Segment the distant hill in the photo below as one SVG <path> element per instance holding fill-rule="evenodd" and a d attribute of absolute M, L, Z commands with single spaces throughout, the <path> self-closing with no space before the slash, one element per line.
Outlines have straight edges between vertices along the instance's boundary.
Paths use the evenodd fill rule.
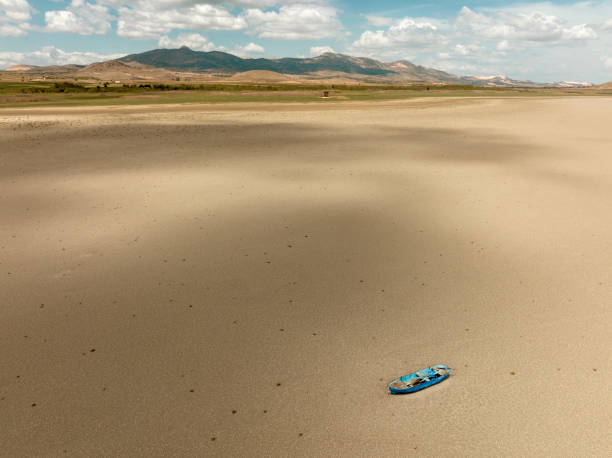
<path fill-rule="evenodd" d="M 35 66 L 27 65 L 15 65 L 8 67 L 3 71 L 16 72 L 21 72 L 28 71 L 34 68 L 36 68 Z"/>
<path fill-rule="evenodd" d="M 77 71 L 79 69 L 85 67 L 82 65 L 69 64 L 67 65 L 37 66 L 35 65 L 14 65 L 7 68 L 3 70 L 8 72 L 31 73 L 68 73 Z"/>
<path fill-rule="evenodd" d="M 243 58 L 227 53 L 218 51 L 206 52 L 196 51 L 184 46 L 177 49 L 157 49 L 141 53 L 128 55 L 118 59 L 86 65 L 71 65 L 42 67 L 27 65 L 16 65 L 5 70 L 13 78 L 20 74 L 59 78 L 73 77 L 93 81 L 201 81 L 265 82 L 270 83 L 325 82 L 329 84 L 350 84 L 361 83 L 386 84 L 453 84 L 486 87 L 550 87 L 571 88 L 590 87 L 590 83 L 576 82 L 538 83 L 526 80 L 514 80 L 503 75 L 491 76 L 459 76 L 439 70 L 418 65 L 406 60 L 385 63 L 375 59 L 332 53 L 327 53 L 311 58 Z"/>
<path fill-rule="evenodd" d="M 368 76 L 370 82 L 383 82 L 390 83 L 415 82 L 431 84 L 460 84 L 487 87 L 589 87 L 589 83 L 575 82 L 541 83 L 525 80 L 514 80 L 503 75 L 493 76 L 470 76 L 462 77 L 442 71 L 414 64 L 406 60 L 385 63 L 371 58 L 356 57 L 333 53 L 327 53 L 311 58 L 285 58 L 277 59 L 259 58 L 255 59 L 243 58 L 220 51 L 204 52 L 194 51 L 184 46 L 177 49 L 158 49 L 142 53 L 129 55 L 117 60 L 126 63 L 138 63 L 152 67 L 184 72 L 222 72 L 230 74 L 247 73 L 258 71 L 264 71 L 284 75 L 316 75 L 327 77 L 359 76 L 363 79 Z"/>
<path fill-rule="evenodd" d="M 128 73 L 133 71 L 134 66 L 123 63 L 119 61 L 106 61 L 93 63 L 86 66 L 78 70 L 78 73 L 82 74 L 87 73 L 103 73 L 111 71 L 120 72 L 124 72 Z M 141 67 L 140 64 L 136 66 Z"/>
<path fill-rule="evenodd" d="M 428 82 L 435 82 L 457 84 L 466 84 L 464 79 L 455 75 L 439 70 L 413 64 L 412 62 L 405 60 L 402 60 L 383 65 L 392 70 L 402 78 L 418 80 Z"/>
<path fill-rule="evenodd" d="M 218 51 L 206 52 L 194 51 L 185 46 L 178 49 L 158 49 L 142 53 L 129 55 L 119 59 L 120 62 L 136 62 L 154 67 L 178 71 L 200 72 L 205 71 L 218 71 L 234 73 L 258 70 L 265 70 L 285 74 L 303 74 L 312 73 L 322 70 L 328 70 L 349 73 L 357 73 L 367 75 L 387 75 L 394 72 L 383 67 L 380 62 L 370 59 L 356 58 L 328 53 L 318 57 L 307 59 L 293 58 L 271 59 L 264 58 L 246 59 L 227 53 Z"/>
<path fill-rule="evenodd" d="M 246 82 L 259 81 L 259 82 L 280 83 L 290 81 L 290 77 L 286 75 L 280 73 L 263 70 L 250 70 L 252 71 L 243 72 L 234 74 L 230 79 L 232 81 Z"/>
<path fill-rule="evenodd" d="M 467 81 L 471 84 L 478 86 L 487 87 L 516 87 L 533 86 L 538 84 L 531 81 L 525 80 L 514 80 L 504 75 L 497 75 L 493 76 L 466 76 L 462 78 Z"/>
<path fill-rule="evenodd" d="M 552 83 L 539 83 L 528 80 L 515 80 L 503 75 L 497 75 L 493 76 L 465 76 L 461 78 L 468 83 L 476 86 L 487 87 L 546 87 L 569 88 L 577 88 L 592 87 L 591 83 L 584 82 L 564 81 Z"/>
<path fill-rule="evenodd" d="M 186 72 L 215 72 L 238 73 L 257 71 L 266 71 L 289 75 L 311 75 L 323 72 L 340 74 L 359 75 L 398 80 L 414 80 L 432 82 L 445 82 L 462 83 L 461 79 L 454 75 L 437 70 L 415 65 L 407 61 L 402 61 L 391 63 L 384 63 L 374 59 L 348 56 L 342 54 L 328 53 L 312 58 L 285 58 L 277 59 L 259 58 L 255 59 L 243 58 L 219 51 L 205 52 L 194 51 L 186 47 L 182 47 L 178 49 L 158 49 L 142 53 L 129 55 L 117 60 L 124 63 L 137 62 L 148 66 Z"/>
<path fill-rule="evenodd" d="M 607 83 L 606 83 L 596 86 L 597 88 L 604 89 L 612 89 L 612 81 Z"/>
<path fill-rule="evenodd" d="M 89 77 L 100 80 L 170 80 L 175 76 L 165 69 L 152 67 L 134 62 L 125 63 L 117 60 L 110 60 L 112 61 L 99 62 L 91 64 L 79 69 L 75 72 L 75 76 L 80 77 Z"/>
<path fill-rule="evenodd" d="M 565 88 L 580 88 L 593 87 L 592 83 L 585 82 L 569 81 L 559 81 L 561 82 L 557 82 L 549 84 L 549 86 Z"/>

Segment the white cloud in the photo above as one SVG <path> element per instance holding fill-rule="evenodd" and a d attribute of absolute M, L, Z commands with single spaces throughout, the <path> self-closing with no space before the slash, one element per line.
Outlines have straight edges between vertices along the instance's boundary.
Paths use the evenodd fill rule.
<path fill-rule="evenodd" d="M 281 3 L 298 3 L 298 1 L 266 0 L 175 0 L 98 0 L 98 2 L 117 8 L 124 6 L 130 6 L 139 9 L 146 7 L 150 9 L 158 11 L 181 8 L 187 8 L 202 4 L 215 5 L 226 5 L 250 8 L 258 8 L 271 7 Z M 311 3 L 313 0 L 300 0 L 299 3 Z"/>
<path fill-rule="evenodd" d="M 501 52 L 507 51 L 510 49 L 510 45 L 508 41 L 509 40 L 503 40 L 499 42 L 498 42 L 496 46 L 496 49 L 499 51 L 503 51 Z"/>
<path fill-rule="evenodd" d="M 597 33 L 590 27 L 585 24 L 580 24 L 563 30 L 563 39 L 570 40 L 586 40 L 599 38 L 598 37 Z"/>
<path fill-rule="evenodd" d="M 490 16 L 473 11 L 464 5 L 455 21 L 455 25 L 459 30 L 463 30 L 476 36 L 493 39 L 494 38 L 503 38 L 510 33 L 508 25 L 498 23 Z"/>
<path fill-rule="evenodd" d="M 265 53 L 265 48 L 255 43 L 251 42 L 244 46 L 240 45 L 236 46 L 230 51 L 231 53 L 241 57 L 248 57 L 254 54 L 261 54 Z"/>
<path fill-rule="evenodd" d="M 174 31 L 245 30 L 260 37 L 290 40 L 315 39 L 339 36 L 344 29 L 338 18 L 338 10 L 326 4 L 325 0 L 171 0 L 96 0 L 90 4 L 83 0 L 72 0 L 71 4 L 64 9 L 47 11 L 45 15 L 47 31 L 83 34 L 104 34 L 110 30 L 113 18 L 109 12 L 111 7 L 117 14 L 117 34 L 122 37 L 134 39 L 158 39 Z M 24 2 L 27 0 L 0 0 L 0 2 Z M 242 12 L 234 7 L 245 8 Z M 11 33 L 18 33 L 11 28 Z"/>
<path fill-rule="evenodd" d="M 155 3 L 143 2 L 132 8 L 123 6 L 119 8 L 119 18 L 117 22 L 117 34 L 123 37 L 138 39 L 148 39 L 157 38 L 175 29 L 182 29 L 206 31 L 211 30 L 238 30 L 245 29 L 247 25 L 244 18 L 232 15 L 227 9 L 207 4 L 198 4 L 190 6 L 161 10 L 155 9 Z"/>
<path fill-rule="evenodd" d="M 461 44 L 457 44 L 456 46 L 455 44 L 455 54 L 464 56 L 470 54 L 470 50 L 469 49 L 467 46 Z"/>
<path fill-rule="evenodd" d="M 248 9 L 244 16 L 250 27 L 252 32 L 260 37 L 265 38 L 292 40 L 320 39 L 338 36 L 344 28 L 337 17 L 338 9 L 324 5 L 307 4 L 282 5 L 278 10 L 264 11 L 260 9 Z"/>
<path fill-rule="evenodd" d="M 88 3 L 83 0 L 72 0 L 71 4 L 64 10 L 59 10 L 47 11 L 45 14 L 46 30 L 53 32 L 65 32 L 83 35 L 100 34 L 105 34 L 110 30 L 111 26 L 110 21 L 115 18 L 109 13 L 108 7 L 98 4 Z"/>
<path fill-rule="evenodd" d="M 4 24 L 0 23 L 0 36 L 9 36 L 18 37 L 27 35 L 28 31 L 31 27 L 24 25 Z"/>
<path fill-rule="evenodd" d="M 603 56 L 601 59 L 602 62 L 604 67 L 608 68 L 612 68 L 612 57 L 607 56 Z"/>
<path fill-rule="evenodd" d="M 0 21 L 24 22 L 31 19 L 31 14 L 34 10 L 33 9 L 26 0 L 0 0 Z"/>
<path fill-rule="evenodd" d="M 420 51 L 441 45 L 447 41 L 444 35 L 432 21 L 418 20 L 406 17 L 386 30 L 366 31 L 362 33 L 359 39 L 354 42 L 351 47 L 352 52 L 371 54 L 374 51 L 381 49 L 386 49 L 387 51 L 403 53 L 418 50 Z"/>
<path fill-rule="evenodd" d="M 393 44 L 392 41 L 385 32 L 381 30 L 375 31 L 368 31 L 363 32 L 359 39 L 352 44 L 353 48 L 364 48 L 368 49 L 377 48 L 389 47 Z"/>
<path fill-rule="evenodd" d="M 26 0 L 0 0 L 0 36 L 12 36 L 17 37 L 26 35 L 31 28 L 29 21 L 33 12 L 35 11 Z"/>
<path fill-rule="evenodd" d="M 30 52 L 0 52 L 0 68 L 6 67 L 19 64 L 40 65 L 44 66 L 49 65 L 54 65 L 77 64 L 83 65 L 99 61 L 114 59 L 121 57 L 126 54 L 106 54 L 91 52 L 82 52 L 78 51 L 68 52 L 52 46 L 46 46 L 36 51 Z"/>
<path fill-rule="evenodd" d="M 505 3 L 500 6 L 484 7 L 478 9 L 462 8 L 455 17 L 443 20 L 429 17 L 409 17 L 398 20 L 381 29 L 373 24 L 347 48 L 347 53 L 387 60 L 408 59 L 420 64 L 453 72 L 508 74 L 518 78 L 529 78 L 537 81 L 568 80 L 610 79 L 602 71 L 600 56 L 609 55 L 612 39 L 604 30 L 612 27 L 612 0 L 577 0 L 577 3 L 561 4 L 547 1 L 537 2 Z"/>
<path fill-rule="evenodd" d="M 372 14 L 366 14 L 364 16 L 368 22 L 370 24 L 376 27 L 382 27 L 389 26 L 394 22 L 394 18 L 388 17 L 380 16 Z"/>
<path fill-rule="evenodd" d="M 193 50 L 207 52 L 215 50 L 227 50 L 224 48 L 216 45 L 205 37 L 196 33 L 187 34 L 189 33 L 183 33 L 174 38 L 171 38 L 167 36 L 162 36 L 157 43 L 160 48 L 167 48 L 172 49 L 186 46 Z"/>
<path fill-rule="evenodd" d="M 309 54 L 312 58 L 313 57 L 319 56 L 326 53 L 335 53 L 334 49 L 329 46 L 314 46 L 310 48 Z"/>
<path fill-rule="evenodd" d="M 459 31 L 474 37 L 487 40 L 510 39 L 534 42 L 559 42 L 569 40 L 585 40 L 597 38 L 597 34 L 590 26 L 583 24 L 568 26 L 556 16 L 543 13 L 539 11 L 524 12 L 500 11 L 496 14 L 486 14 L 474 12 L 470 8 L 463 6 L 455 22 Z"/>
<path fill-rule="evenodd" d="M 158 41 L 159 48 L 179 48 L 182 46 L 186 46 L 193 50 L 206 52 L 215 51 L 221 51 L 230 53 L 242 57 L 247 57 L 256 54 L 261 54 L 265 53 L 265 49 L 261 46 L 252 42 L 245 45 L 238 45 L 231 49 L 224 46 L 219 46 L 209 40 L 200 34 L 194 33 L 183 33 L 174 38 L 167 36 L 162 36 Z"/>

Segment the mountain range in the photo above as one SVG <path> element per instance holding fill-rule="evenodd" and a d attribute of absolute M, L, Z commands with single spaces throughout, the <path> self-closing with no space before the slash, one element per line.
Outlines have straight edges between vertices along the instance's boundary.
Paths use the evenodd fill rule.
<path fill-rule="evenodd" d="M 332 53 L 325 53 L 317 57 L 309 58 L 282 58 L 278 59 L 262 58 L 243 58 L 223 52 L 216 51 L 206 52 L 193 51 L 185 46 L 178 49 L 159 49 L 126 56 L 116 60 L 123 63 L 137 63 L 153 67 L 175 71 L 192 72 L 218 72 L 232 74 L 253 71 L 268 71 L 288 75 L 303 75 L 336 76 L 369 78 L 373 81 L 383 80 L 394 81 L 415 81 L 420 82 L 464 84 L 460 77 L 445 72 L 417 65 L 407 61 L 401 61 L 386 63 L 373 59 Z"/>
<path fill-rule="evenodd" d="M 5 70 L 9 71 L 29 73 L 64 73 L 101 80 L 158 80 L 181 79 L 180 74 L 212 75 L 233 78 L 241 74 L 246 74 L 256 79 L 258 75 L 265 75 L 264 79 L 281 80 L 296 76 L 316 81 L 338 79 L 344 82 L 357 82 L 387 84 L 454 84 L 490 87 L 586 87 L 592 84 L 577 82 L 539 83 L 522 80 L 514 80 L 504 76 L 459 76 L 443 71 L 414 64 L 406 60 L 385 63 L 374 59 L 333 53 L 325 53 L 319 56 L 310 58 L 242 58 L 228 53 L 217 51 L 205 52 L 192 50 L 186 46 L 176 49 L 157 49 L 141 53 L 128 55 L 117 59 L 84 66 L 71 65 L 65 66 L 40 67 L 19 65 Z"/>

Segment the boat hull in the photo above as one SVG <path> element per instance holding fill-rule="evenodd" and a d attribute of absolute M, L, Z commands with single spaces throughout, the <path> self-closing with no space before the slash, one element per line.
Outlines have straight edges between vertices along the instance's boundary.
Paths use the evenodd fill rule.
<path fill-rule="evenodd" d="M 450 375 L 450 368 L 443 365 L 436 365 L 400 377 L 390 382 L 388 387 L 390 392 L 393 394 L 405 394 L 419 391 L 441 382 L 448 378 Z"/>

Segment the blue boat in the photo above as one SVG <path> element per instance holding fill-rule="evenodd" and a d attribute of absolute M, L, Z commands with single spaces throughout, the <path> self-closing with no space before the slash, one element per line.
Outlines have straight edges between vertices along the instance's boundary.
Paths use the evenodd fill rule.
<path fill-rule="evenodd" d="M 440 364 L 398 378 L 389 383 L 389 391 L 393 394 L 402 394 L 416 392 L 438 383 L 439 383 L 449 377 L 450 373 L 450 368 Z"/>

